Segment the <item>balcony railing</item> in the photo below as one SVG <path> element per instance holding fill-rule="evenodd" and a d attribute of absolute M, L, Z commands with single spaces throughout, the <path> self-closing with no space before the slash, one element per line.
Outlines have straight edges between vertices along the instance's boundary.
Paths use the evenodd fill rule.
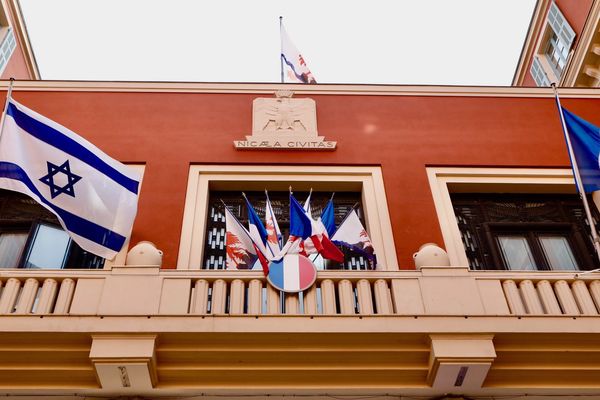
<path fill-rule="evenodd" d="M 184 271 L 164 270 L 153 268 L 118 267 L 111 270 L 94 271 L 0 270 L 0 315 L 216 315 L 243 315 L 370 316 L 377 315 L 422 316 L 433 315 L 558 316 L 598 315 L 600 311 L 600 278 L 598 273 L 580 275 L 562 272 L 476 272 L 461 268 L 425 268 L 420 271 L 366 272 L 320 271 L 315 285 L 306 292 L 298 294 L 283 294 L 271 287 L 260 272 L 188 270 Z"/>

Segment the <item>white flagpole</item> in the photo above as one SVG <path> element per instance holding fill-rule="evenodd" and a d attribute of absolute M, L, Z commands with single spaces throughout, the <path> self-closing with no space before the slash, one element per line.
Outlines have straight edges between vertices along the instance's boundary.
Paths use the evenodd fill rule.
<path fill-rule="evenodd" d="M 282 53 L 283 55 L 283 43 L 282 28 L 283 30 L 282 23 L 282 16 L 279 16 L 280 30 L 280 57 L 279 55 L 280 61 L 280 62 L 281 83 L 284 83 L 284 67 Z"/>
<path fill-rule="evenodd" d="M 1 137 L 4 126 L 5 119 L 9 101 L 11 98 L 14 81 L 15 81 L 14 78 L 10 78 L 9 86 L 8 87 L 6 100 L 3 111 L 0 121 L 0 137 Z"/>
<path fill-rule="evenodd" d="M 600 261 L 600 240 L 598 236 L 589 206 L 582 182 L 579 170 L 572 146 L 565 120 L 556 84 L 553 82 L 551 85 L 554 91 L 555 98 L 559 112 L 563 131 L 573 169 L 575 179 L 579 194 L 583 202 L 584 208 L 590 229 L 596 254 Z"/>

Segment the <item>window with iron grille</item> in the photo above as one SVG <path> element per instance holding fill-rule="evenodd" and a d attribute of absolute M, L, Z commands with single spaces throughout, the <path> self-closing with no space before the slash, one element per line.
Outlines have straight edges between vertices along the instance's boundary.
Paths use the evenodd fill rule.
<path fill-rule="evenodd" d="M 554 195 L 479 194 L 456 194 L 451 194 L 452 204 L 471 269 L 554 270 L 587 270 L 599 267 L 598 259 L 594 252 L 590 231 L 580 199 L 574 195 Z M 597 210 L 593 209 L 594 224 L 600 220 Z"/>
<path fill-rule="evenodd" d="M 59 269 L 65 268 L 98 269 L 104 266 L 104 259 L 82 249 L 76 244 L 62 228 L 54 215 L 29 197 L 16 192 L 0 190 L 0 268 L 26 268 Z"/>
<path fill-rule="evenodd" d="M 247 227 L 248 218 L 246 206 L 241 193 L 237 191 L 211 191 L 209 197 L 208 212 L 202 269 L 225 269 L 226 260 L 225 237 L 225 218 L 222 200 L 243 225 Z M 364 226 L 364 221 L 361 197 L 361 192 L 336 192 L 334 198 L 336 227 L 340 224 L 346 215 L 354 206 Z M 331 269 L 364 270 L 368 269 L 369 263 L 365 258 L 347 249 L 341 249 L 346 259 L 342 265 L 329 260 L 324 260 L 318 255 L 308 256 L 319 269 Z M 289 191 L 269 191 L 269 195 L 275 216 L 283 236 L 284 244 L 289 234 Z M 332 192 L 313 192 L 311 198 L 311 211 L 313 219 L 318 219 L 331 196 Z M 244 192 L 259 216 L 264 219 L 266 203 L 265 192 Z M 302 203 L 307 197 L 309 192 L 294 192 L 294 196 Z M 254 268 L 260 268 L 256 263 Z"/>

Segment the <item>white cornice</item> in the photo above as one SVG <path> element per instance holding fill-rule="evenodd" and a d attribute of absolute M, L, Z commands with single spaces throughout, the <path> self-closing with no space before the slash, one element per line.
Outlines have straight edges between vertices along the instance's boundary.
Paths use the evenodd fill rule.
<path fill-rule="evenodd" d="M 299 84 L 223 83 L 156 82 L 118 82 L 96 81 L 15 81 L 14 91 L 104 92 L 167 93 L 214 93 L 237 94 L 272 94 L 276 91 L 284 89 L 291 90 L 300 95 L 357 95 L 380 96 L 480 97 L 531 97 L 544 98 L 553 97 L 552 88 L 508 87 L 461 86 L 428 86 L 406 85 L 354 85 L 332 84 L 307 85 Z M 592 98 L 600 98 L 600 90 L 592 88 L 560 88 L 561 97 Z M 0 83 L 0 90 L 8 87 L 9 81 L 3 79 Z"/>

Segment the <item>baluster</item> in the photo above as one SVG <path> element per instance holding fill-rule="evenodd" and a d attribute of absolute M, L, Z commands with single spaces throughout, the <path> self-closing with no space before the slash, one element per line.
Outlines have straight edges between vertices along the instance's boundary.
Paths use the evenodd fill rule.
<path fill-rule="evenodd" d="M 560 304 L 564 312 L 564 314 L 579 315 L 580 313 L 570 287 L 568 283 L 564 280 L 558 280 L 554 285 L 555 292 L 558 298 Z"/>
<path fill-rule="evenodd" d="M 335 288 L 334 282 L 330 279 L 325 279 L 321 282 L 321 286 L 322 308 L 323 314 L 329 315 L 337 313 L 336 307 Z"/>
<path fill-rule="evenodd" d="M 299 314 L 300 309 L 299 306 L 299 294 L 297 293 L 286 293 L 285 296 L 285 313 L 288 314 L 292 315 Z"/>
<path fill-rule="evenodd" d="M 281 313 L 280 308 L 280 292 L 271 285 L 267 285 L 267 314 L 277 315 Z"/>
<path fill-rule="evenodd" d="M 53 313 L 56 314 L 68 314 L 71 304 L 75 290 L 76 283 L 72 278 L 67 278 L 62 280 L 55 305 Z"/>
<path fill-rule="evenodd" d="M 311 288 L 304 292 L 304 315 L 318 315 L 317 296 L 317 286 L 315 283 Z"/>
<path fill-rule="evenodd" d="M 15 278 L 10 278 L 6 283 L 1 293 L 0 302 L 0 314 L 8 314 L 12 313 L 21 285 L 21 282 Z"/>
<path fill-rule="evenodd" d="M 258 279 L 254 279 L 249 282 L 248 291 L 248 300 L 247 313 L 251 315 L 256 315 L 261 314 L 262 304 L 262 281 Z"/>
<path fill-rule="evenodd" d="M 519 292 L 518 288 L 513 280 L 507 280 L 502 283 L 504 292 L 512 314 L 521 315 L 526 314 L 525 308 L 522 302 Z"/>
<path fill-rule="evenodd" d="M 590 292 L 592 296 L 598 310 L 600 310 L 600 280 L 595 280 L 591 282 L 589 286 Z"/>
<path fill-rule="evenodd" d="M 523 280 L 519 285 L 521 292 L 522 300 L 523 300 L 528 314 L 534 314 L 539 315 L 544 313 L 541 303 L 536 290 L 531 280 Z"/>
<path fill-rule="evenodd" d="M 378 279 L 374 285 L 377 313 L 385 315 L 393 313 L 393 306 L 391 301 L 391 297 L 389 289 L 387 283 L 384 279 Z"/>
<path fill-rule="evenodd" d="M 537 287 L 542 303 L 546 313 L 552 315 L 561 315 L 562 312 L 553 289 L 549 281 L 547 280 L 543 280 L 537 283 Z"/>
<path fill-rule="evenodd" d="M 34 312 L 36 314 L 49 314 L 51 310 L 57 294 L 58 284 L 55 279 L 48 278 L 44 280 L 38 301 L 37 306 Z"/>
<path fill-rule="evenodd" d="M 359 308 L 359 313 L 362 315 L 372 315 L 374 312 L 372 299 L 371 286 L 369 281 L 365 279 L 361 279 L 356 283 Z"/>
<path fill-rule="evenodd" d="M 351 314 L 355 314 L 354 299 L 354 294 L 352 284 L 349 280 L 343 278 L 338 284 L 338 291 L 340 310 L 340 314 L 344 314 L 346 315 Z"/>
<path fill-rule="evenodd" d="M 229 313 L 236 315 L 243 314 L 244 309 L 245 286 L 243 281 L 239 279 L 236 279 L 231 282 L 230 291 L 230 296 Z"/>
<path fill-rule="evenodd" d="M 226 309 L 227 293 L 227 283 L 222 279 L 218 279 L 213 282 L 212 289 L 212 308 L 211 312 L 216 315 L 220 314 L 224 314 Z"/>
<path fill-rule="evenodd" d="M 39 286 L 37 279 L 32 278 L 28 278 L 25 282 L 15 312 L 17 314 L 28 314 L 32 312 L 33 305 L 36 297 Z"/>
<path fill-rule="evenodd" d="M 591 297 L 587 287 L 584 281 L 578 280 L 572 283 L 572 291 L 575 298 L 576 302 L 580 309 L 582 314 L 587 315 L 598 315 L 598 312 Z"/>
<path fill-rule="evenodd" d="M 193 301 L 192 301 L 190 313 L 193 314 L 207 314 L 208 310 L 208 304 L 209 282 L 204 279 L 200 279 L 195 282 Z"/>

